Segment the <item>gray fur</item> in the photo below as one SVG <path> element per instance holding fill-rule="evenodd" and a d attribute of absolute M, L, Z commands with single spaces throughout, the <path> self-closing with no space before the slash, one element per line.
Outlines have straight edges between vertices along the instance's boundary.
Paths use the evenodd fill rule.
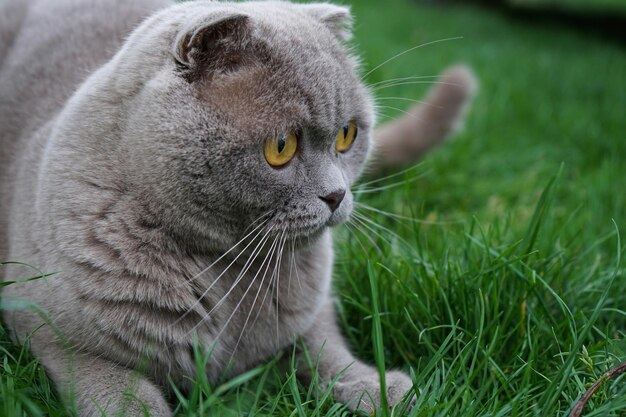
<path fill-rule="evenodd" d="M 168 377 L 183 388 L 195 370 L 192 352 L 194 336 L 206 347 L 214 346 L 207 373 L 213 382 L 231 362 L 233 374 L 242 373 L 301 336 L 314 356 L 323 349 L 319 371 L 326 382 L 350 365 L 335 389 L 337 398 L 355 408 L 374 409 L 379 403 L 377 371 L 352 357 L 335 324 L 330 287 L 333 247 L 328 227 L 348 219 L 352 206 L 351 185 L 359 175 L 368 154 L 374 118 L 372 98 L 357 76 L 357 62 L 341 43 L 348 37 L 350 18 L 347 8 L 325 4 L 304 6 L 278 2 L 246 3 L 193 2 L 171 5 L 165 0 L 136 0 L 111 3 L 105 0 L 5 1 L 0 7 L 0 144 L 0 259 L 25 260 L 45 271 L 61 271 L 53 277 L 7 287 L 3 300 L 25 299 L 43 308 L 44 316 L 32 310 L 6 311 L 3 318 L 22 341 L 46 319 L 49 325 L 31 334 L 31 346 L 61 391 L 75 399 L 83 416 L 98 414 L 96 403 L 112 414 L 140 415 L 141 405 L 121 396 L 131 388 L 156 417 L 171 415 L 164 395 Z M 294 160 L 280 170 L 270 167 L 262 156 L 262 142 L 270 135 L 288 130 L 300 131 L 299 150 Z M 334 137 L 345 121 L 357 119 L 360 131 L 353 147 L 343 155 L 334 151 Z M 387 375 L 392 404 L 411 388 L 411 380 L 400 372 Z M 333 214 L 320 197 L 343 188 L 348 194 Z M 27 267 L 11 265 L 0 273 L 12 279 L 33 274 Z M 366 390 L 375 401 L 356 402 Z"/>

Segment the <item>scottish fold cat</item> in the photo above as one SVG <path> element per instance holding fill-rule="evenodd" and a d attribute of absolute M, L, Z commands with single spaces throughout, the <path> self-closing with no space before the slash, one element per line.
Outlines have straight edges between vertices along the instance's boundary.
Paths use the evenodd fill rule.
<path fill-rule="evenodd" d="M 344 42 L 350 37 L 350 11 L 344 6 L 274 2 L 229 3 L 202 1 L 173 4 L 165 0 L 29 0 L 5 0 L 0 6 L 0 259 L 23 260 L 56 276 L 6 287 L 2 300 L 26 300 L 40 307 L 5 311 L 4 320 L 19 340 L 30 339 L 31 348 L 63 395 L 72 395 L 81 416 L 108 414 L 142 415 L 144 405 L 154 417 L 172 415 L 166 396 L 169 378 L 184 390 L 196 371 L 193 354 L 194 342 L 212 350 L 206 373 L 213 382 L 229 367 L 233 375 L 249 369 L 299 338 L 312 357 L 319 357 L 318 371 L 324 384 L 343 371 L 333 390 L 336 398 L 354 408 L 373 410 L 379 406 L 380 390 L 376 369 L 352 356 L 336 324 L 331 287 L 333 252 L 329 228 L 348 219 L 354 201 L 350 189 L 369 157 L 372 170 L 410 162 L 450 132 L 474 86 L 470 72 L 460 67 L 448 71 L 423 105 L 410 110 L 408 115 L 374 131 L 374 101 L 359 77 L 359 62 Z M 386 375 L 390 404 L 413 392 L 411 378 L 398 370 Z M 25 266 L 11 265 L 0 271 L 5 279 L 33 275 Z"/>

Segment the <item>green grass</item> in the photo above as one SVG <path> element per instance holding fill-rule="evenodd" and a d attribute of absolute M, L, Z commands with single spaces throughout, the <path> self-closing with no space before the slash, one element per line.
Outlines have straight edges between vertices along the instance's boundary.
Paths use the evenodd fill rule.
<path fill-rule="evenodd" d="M 391 184 L 406 179 L 403 184 L 375 194 L 363 193 L 358 198 L 364 204 L 403 216 L 397 219 L 360 207 L 359 211 L 368 216 L 336 231 L 337 260 L 334 285 L 339 299 L 339 321 L 357 356 L 381 367 L 410 370 L 421 392 L 410 416 L 562 416 L 602 373 L 626 359 L 624 298 L 626 282 L 620 258 L 626 248 L 618 238 L 626 223 L 626 119 L 626 52 L 614 45 L 561 28 L 529 27 L 485 10 L 459 6 L 429 8 L 407 1 L 360 0 L 354 3 L 357 47 L 368 69 L 406 49 L 425 42 L 459 36 L 464 38 L 421 48 L 383 66 L 368 77 L 370 83 L 399 77 L 436 74 L 447 64 L 462 61 L 474 67 L 482 85 L 463 132 L 413 170 L 375 185 Z M 333 401 L 331 392 L 301 385 L 295 378 L 288 351 L 279 358 L 236 379 L 211 387 L 202 379 L 190 395 L 179 399 L 179 416 L 212 415 L 328 416 L 345 414 L 345 408 Z M 43 415 L 65 415 L 41 368 L 23 348 L 10 343 L 0 327 L 0 416 Z M 626 416 L 626 381 L 620 378 L 606 383 L 585 409 L 588 416 Z M 380 90 L 379 96 L 420 99 L 429 85 L 411 84 Z M 405 109 L 407 102 L 386 100 L 382 104 Z M 382 118 L 398 113 L 385 107 Z"/>

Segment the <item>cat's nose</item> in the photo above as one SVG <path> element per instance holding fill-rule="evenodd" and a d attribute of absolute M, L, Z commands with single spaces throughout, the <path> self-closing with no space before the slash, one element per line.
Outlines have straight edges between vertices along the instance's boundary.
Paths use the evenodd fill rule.
<path fill-rule="evenodd" d="M 346 191 L 342 189 L 333 192 L 325 196 L 318 197 L 327 204 L 333 213 L 337 209 L 345 196 Z"/>

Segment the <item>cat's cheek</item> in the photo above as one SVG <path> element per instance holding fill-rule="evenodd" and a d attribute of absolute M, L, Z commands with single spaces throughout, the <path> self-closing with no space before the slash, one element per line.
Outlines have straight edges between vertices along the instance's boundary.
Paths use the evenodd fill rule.
<path fill-rule="evenodd" d="M 356 144 L 347 154 L 340 155 L 342 167 L 348 183 L 353 184 L 359 177 L 364 167 L 368 155 L 369 147 L 367 143 L 363 144 Z"/>

